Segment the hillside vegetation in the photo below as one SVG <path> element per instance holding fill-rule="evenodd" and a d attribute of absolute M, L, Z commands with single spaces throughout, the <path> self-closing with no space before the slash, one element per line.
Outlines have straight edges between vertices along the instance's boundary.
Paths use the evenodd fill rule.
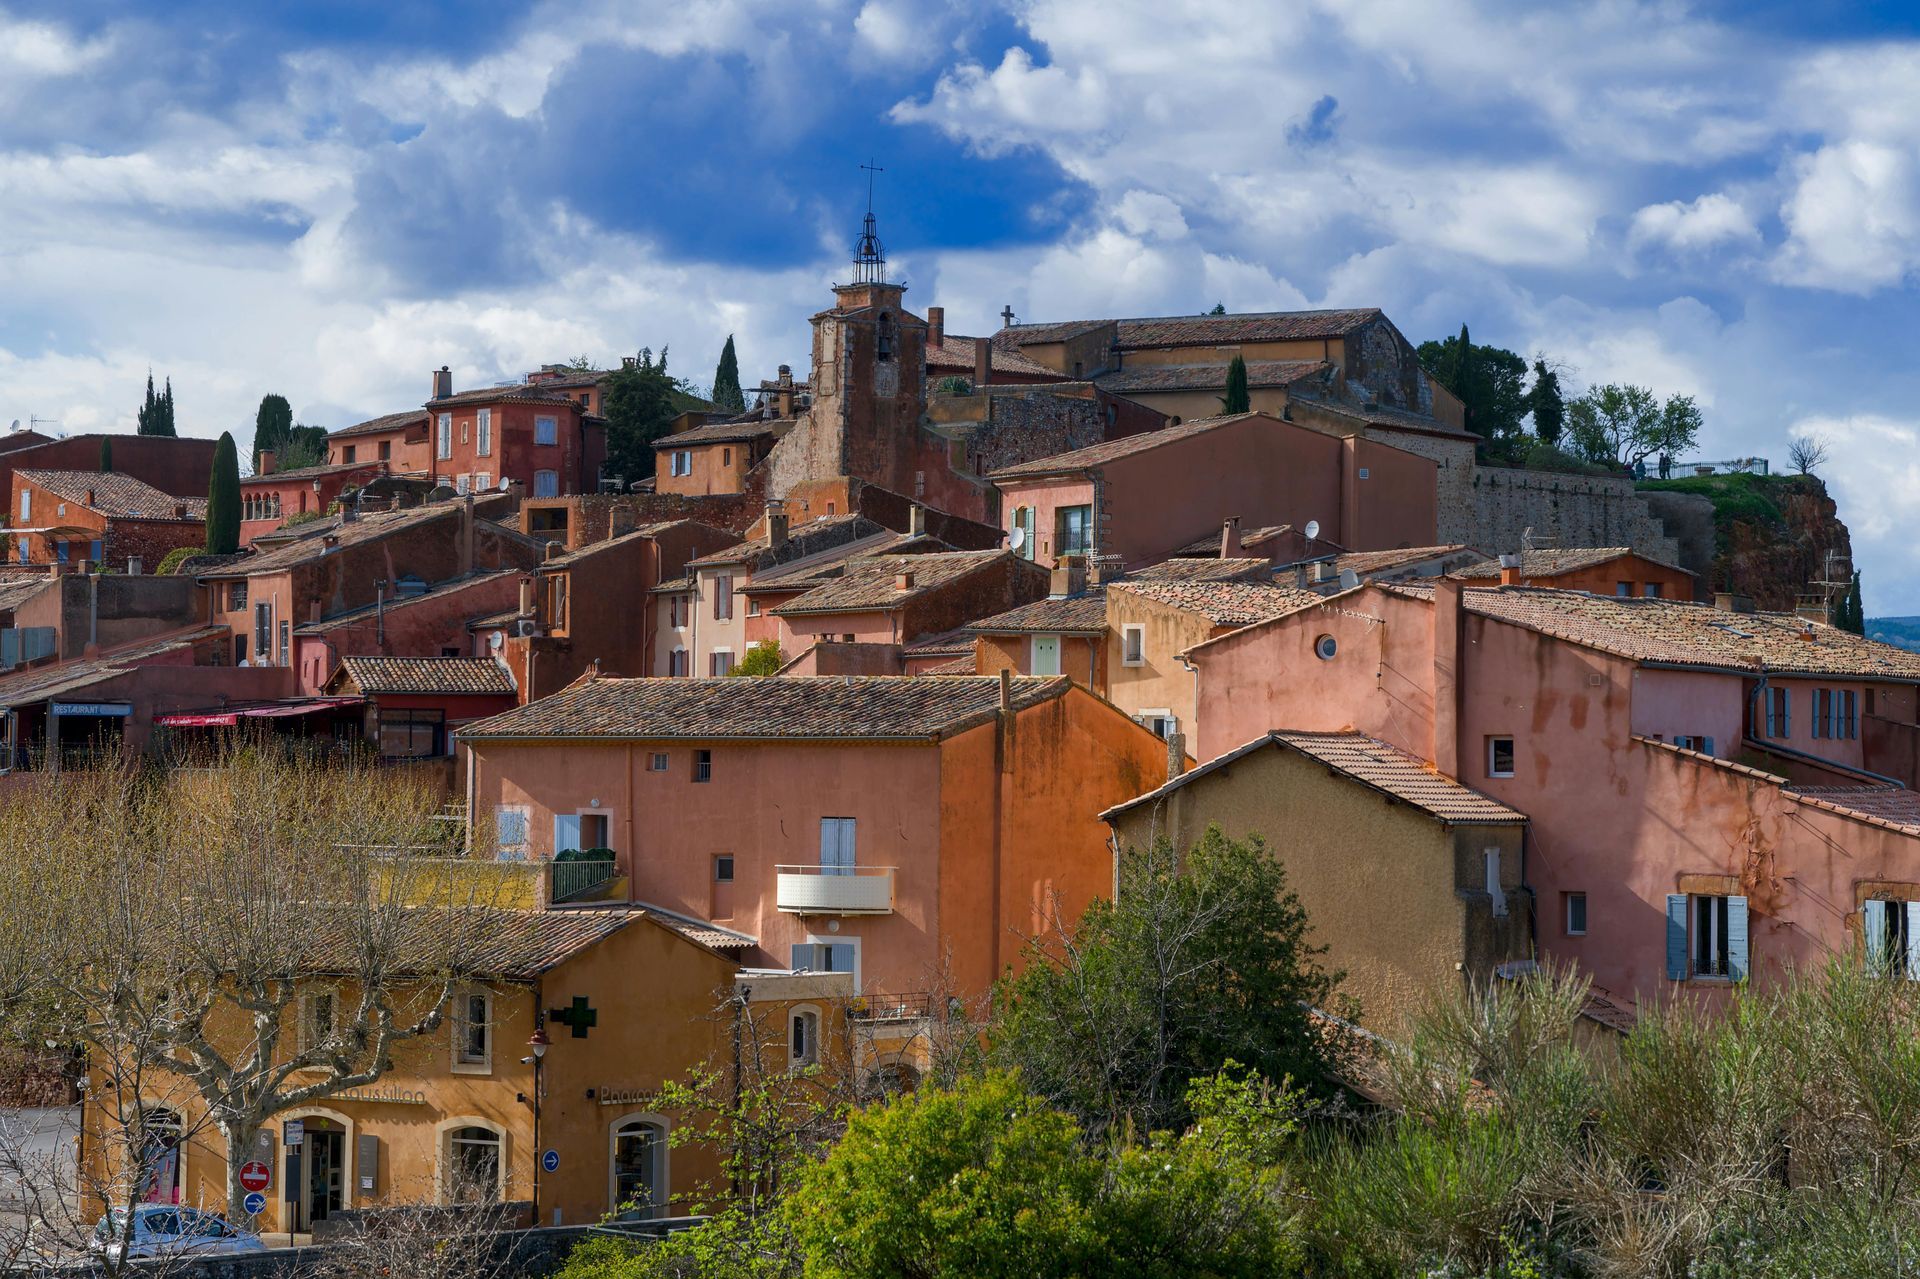
<path fill-rule="evenodd" d="M 1810 583 L 1828 578 L 1828 552 L 1834 552 L 1836 573 L 1851 562 L 1850 536 L 1824 483 L 1817 476 L 1730 473 L 1641 482 L 1640 491 L 1689 493 L 1705 497 L 1713 504 L 1715 543 L 1708 579 L 1709 589 L 1750 595 L 1763 610 L 1791 611 L 1799 595 L 1811 589 Z"/>

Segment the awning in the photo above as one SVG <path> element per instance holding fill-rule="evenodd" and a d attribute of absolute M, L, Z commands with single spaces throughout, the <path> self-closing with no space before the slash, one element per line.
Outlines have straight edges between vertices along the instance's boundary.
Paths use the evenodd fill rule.
<path fill-rule="evenodd" d="M 287 718 L 342 709 L 363 704 L 364 699 L 359 697 L 338 697 L 275 701 L 241 702 L 218 708 L 208 708 L 154 716 L 155 725 L 171 727 L 234 727 L 244 719 Z"/>

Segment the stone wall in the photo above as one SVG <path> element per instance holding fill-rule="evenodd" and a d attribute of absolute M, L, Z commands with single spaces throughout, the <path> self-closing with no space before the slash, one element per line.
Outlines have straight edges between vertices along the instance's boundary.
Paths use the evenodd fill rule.
<path fill-rule="evenodd" d="M 1649 557 L 1677 564 L 1680 548 L 1626 478 L 1480 466 L 1473 473 L 1469 506 L 1463 511 L 1443 503 L 1439 519 L 1442 541 L 1462 540 L 1492 554 L 1518 550 L 1528 528 L 1539 541 L 1563 547 L 1626 546 Z M 1451 537 L 1450 530 L 1466 530 L 1467 536 Z"/>
<path fill-rule="evenodd" d="M 1436 507 L 1436 545 L 1482 544 L 1474 506 L 1474 488 L 1476 475 L 1475 444 L 1471 439 L 1451 438 L 1418 431 L 1404 431 L 1374 424 L 1367 426 L 1366 435 L 1370 439 L 1435 462 Z"/>

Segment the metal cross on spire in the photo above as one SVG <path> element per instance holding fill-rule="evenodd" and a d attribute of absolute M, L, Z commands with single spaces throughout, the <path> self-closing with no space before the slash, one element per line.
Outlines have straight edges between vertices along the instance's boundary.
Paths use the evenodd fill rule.
<path fill-rule="evenodd" d="M 858 166 L 869 175 L 868 203 L 863 225 L 863 231 L 856 245 L 854 256 L 854 283 L 880 283 L 885 281 L 885 257 L 883 247 L 877 235 L 873 206 L 874 183 L 876 174 L 885 170 L 870 161 Z"/>

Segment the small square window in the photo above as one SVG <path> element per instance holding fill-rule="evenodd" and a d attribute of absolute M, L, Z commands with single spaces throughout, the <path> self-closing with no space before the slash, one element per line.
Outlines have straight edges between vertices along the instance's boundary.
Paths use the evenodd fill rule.
<path fill-rule="evenodd" d="M 697 783 L 710 782 L 712 774 L 712 754 L 710 750 L 701 749 L 693 751 L 693 781 Z"/>
<path fill-rule="evenodd" d="M 730 855 L 717 855 L 714 859 L 714 881 L 721 883 L 731 883 L 734 879 L 734 857 Z"/>
<path fill-rule="evenodd" d="M 1126 666 L 1144 666 L 1144 629 L 1142 625 L 1127 624 L 1122 626 L 1122 663 Z"/>
<path fill-rule="evenodd" d="M 1643 597 L 1648 598 L 1662 598 L 1662 584 L 1657 582 L 1648 582 L 1643 585 Z"/>
<path fill-rule="evenodd" d="M 1490 777 L 1502 778 L 1515 776 L 1515 753 L 1514 738 L 1507 736 L 1497 736 L 1487 738 L 1487 770 Z"/>
<path fill-rule="evenodd" d="M 1586 936 L 1588 915 L 1587 894 L 1583 892 L 1568 892 L 1563 895 L 1565 903 L 1565 931 L 1568 936 Z"/>
<path fill-rule="evenodd" d="M 669 764 L 669 757 L 667 753 L 657 752 L 650 755 L 649 771 L 664 772 L 668 770 Z"/>
<path fill-rule="evenodd" d="M 1630 581 L 1620 581 L 1616 583 L 1616 596 L 1623 598 L 1631 597 L 1633 593 L 1633 583 Z"/>

